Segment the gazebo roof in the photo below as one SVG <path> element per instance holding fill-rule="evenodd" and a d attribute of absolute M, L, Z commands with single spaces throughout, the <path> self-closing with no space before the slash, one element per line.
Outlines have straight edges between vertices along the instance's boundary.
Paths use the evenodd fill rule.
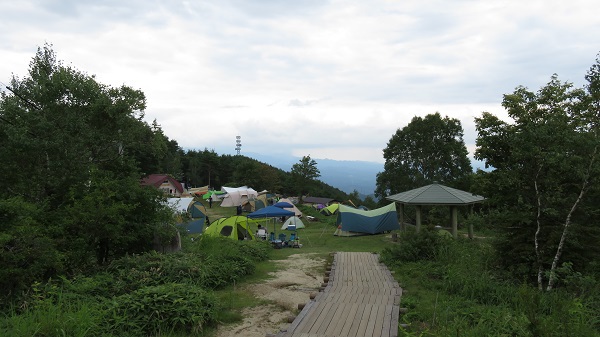
<path fill-rule="evenodd" d="M 422 187 L 393 195 L 387 197 L 386 200 L 394 201 L 402 204 L 417 205 L 456 205 L 456 206 L 473 204 L 482 202 L 486 199 L 481 196 L 435 183 Z"/>

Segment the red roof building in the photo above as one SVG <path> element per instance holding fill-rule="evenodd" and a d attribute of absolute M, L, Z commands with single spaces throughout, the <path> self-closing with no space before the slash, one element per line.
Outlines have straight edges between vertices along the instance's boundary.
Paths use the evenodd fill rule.
<path fill-rule="evenodd" d="M 179 197 L 184 193 L 184 189 L 181 183 L 176 180 L 170 176 L 165 174 L 152 174 L 142 179 L 141 184 L 145 186 L 153 186 L 169 195 Z"/>

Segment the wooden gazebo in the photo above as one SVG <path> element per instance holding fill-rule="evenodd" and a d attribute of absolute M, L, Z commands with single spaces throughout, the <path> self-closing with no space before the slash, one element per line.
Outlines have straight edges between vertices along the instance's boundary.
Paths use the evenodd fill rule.
<path fill-rule="evenodd" d="M 422 206 L 450 206 L 452 215 L 452 236 L 457 239 L 458 206 L 465 206 L 483 202 L 485 198 L 481 196 L 435 183 L 433 184 L 393 195 L 387 197 L 386 199 L 400 204 L 398 211 L 402 228 L 404 228 L 404 205 L 414 205 L 416 208 L 416 215 L 415 219 L 417 233 L 421 228 L 421 210 Z M 473 229 L 471 224 L 469 227 L 469 238 L 473 238 Z"/>

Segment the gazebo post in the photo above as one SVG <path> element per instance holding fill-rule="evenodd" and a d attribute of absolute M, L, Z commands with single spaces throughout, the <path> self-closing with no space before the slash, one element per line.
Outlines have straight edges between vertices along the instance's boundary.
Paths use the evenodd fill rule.
<path fill-rule="evenodd" d="M 416 210 L 416 214 L 415 218 L 416 222 L 416 232 L 419 233 L 421 229 L 421 210 L 422 206 L 421 205 L 417 205 L 415 206 Z"/>
<path fill-rule="evenodd" d="M 468 228 L 468 235 L 469 239 L 473 239 L 474 236 L 473 223 L 472 221 L 469 221 Z M 471 205 L 470 210 L 469 210 L 471 215 L 473 212 L 473 205 Z"/>
<path fill-rule="evenodd" d="M 457 229 L 457 225 L 458 211 L 457 206 L 451 206 L 452 220 L 452 234 L 455 239 L 458 237 Z"/>
<path fill-rule="evenodd" d="M 406 230 L 404 222 L 404 204 L 401 203 L 399 206 L 399 212 L 400 224 L 400 228 L 402 231 Z"/>

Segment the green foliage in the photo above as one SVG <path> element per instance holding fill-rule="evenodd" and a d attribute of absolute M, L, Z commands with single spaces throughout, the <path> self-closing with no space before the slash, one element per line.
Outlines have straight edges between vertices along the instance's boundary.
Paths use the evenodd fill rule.
<path fill-rule="evenodd" d="M 465 240 L 457 240 L 444 245 L 440 253 L 436 254 L 434 259 L 392 264 L 402 287 L 410 291 L 401 297 L 401 306 L 410 310 L 400 319 L 411 325 L 404 335 L 446 336 L 451 335 L 472 336 L 600 336 L 599 313 L 594 310 L 598 302 L 595 296 L 578 297 L 562 290 L 551 292 L 542 292 L 526 284 L 515 285 L 502 279 L 502 274 L 496 273 L 495 252 L 492 246 L 484 242 Z"/>
<path fill-rule="evenodd" d="M 296 190 L 300 196 L 300 198 L 306 193 L 308 192 L 308 187 L 314 180 L 320 176 L 320 172 L 317 167 L 317 164 L 315 160 L 311 159 L 310 155 L 304 157 L 297 163 L 292 165 L 291 172 L 293 182 Z"/>
<path fill-rule="evenodd" d="M 43 213 L 43 209 L 19 197 L 0 199 L 0 223 L 2 223 L 2 232 L 0 232 L 0 277 L 0 309 L 6 305 L 12 296 L 16 296 L 27 289 L 34 282 L 62 271 L 64 267 L 62 256 L 55 244 L 46 234 L 47 230 L 38 220 Z"/>
<path fill-rule="evenodd" d="M 405 262 L 413 262 L 423 260 L 434 260 L 452 241 L 447 236 L 441 235 L 437 232 L 428 230 L 423 230 L 418 233 L 410 231 L 402 232 L 399 236 L 400 244 L 390 247 L 386 247 L 381 253 L 382 260 L 387 264 L 395 264 Z"/>
<path fill-rule="evenodd" d="M 513 93 L 504 96 L 503 105 L 512 121 L 508 123 L 487 112 L 476 120 L 478 134 L 476 158 L 484 161 L 492 170 L 488 172 L 478 172 L 475 182 L 484 195 L 489 196 L 488 203 L 492 217 L 502 221 L 492 221 L 504 229 L 505 234 L 498 246 L 500 259 L 516 278 L 536 282 L 540 288 L 547 282 L 549 291 L 558 279 L 555 274 L 562 261 L 573 262 L 576 270 L 582 271 L 590 261 L 597 260 L 600 254 L 594 238 L 600 234 L 598 227 L 597 206 L 600 174 L 600 139 L 599 135 L 600 117 L 597 113 L 600 102 L 599 97 L 593 90 L 600 81 L 596 63 L 586 77 L 590 84 L 586 87 L 579 89 L 567 82 L 561 82 L 555 74 L 547 85 L 535 92 L 518 86 Z"/>
<path fill-rule="evenodd" d="M 23 337 L 41 336 L 48 337 L 58 337 L 71 336 L 75 337 L 94 336 L 100 336 L 99 330 L 102 324 L 102 317 L 104 312 L 100 306 L 83 300 L 76 300 L 72 298 L 64 298 L 60 294 L 56 294 L 52 301 L 48 300 L 43 300 L 39 301 L 32 307 L 19 314 L 7 315 L 0 323 L 0 336 Z"/>
<path fill-rule="evenodd" d="M 242 256 L 225 256 L 221 257 L 212 255 L 204 256 L 197 254 L 187 254 L 179 253 L 169 254 L 147 253 L 143 255 L 126 257 L 112 262 L 107 271 L 114 275 L 115 281 L 113 292 L 120 294 L 145 287 L 169 283 L 190 283 L 199 287 L 213 289 L 224 286 L 245 275 L 252 273 L 254 266 L 250 260 Z"/>
<path fill-rule="evenodd" d="M 162 334 L 194 334 L 223 319 L 230 321 L 240 317 L 227 302 L 220 303 L 213 290 L 222 289 L 241 280 L 255 271 L 255 264 L 268 258 L 272 249 L 266 242 L 252 241 L 242 242 L 219 238 L 209 238 L 197 241 L 185 252 L 166 254 L 152 252 L 139 255 L 130 255 L 116 260 L 91 275 L 57 279 L 47 283 L 35 283 L 29 292 L 18 302 L 12 302 L 14 306 L 0 323 L 1 335 L 33 336 L 37 334 L 44 336 L 72 335 L 77 336 L 125 335 L 130 336 Z M 87 314 L 91 317 L 81 317 Z"/>
<path fill-rule="evenodd" d="M 165 284 L 156 286 L 145 287 L 114 298 L 106 313 L 103 327 L 108 335 L 118 331 L 120 335 L 134 336 L 148 336 L 174 332 L 198 333 L 208 325 L 216 323 L 215 318 L 219 309 L 215 295 L 191 284 Z"/>
<path fill-rule="evenodd" d="M 385 160 L 384 171 L 377 174 L 377 182 L 375 194 L 378 198 L 383 199 L 387 196 L 436 182 L 459 188 L 465 189 L 468 182 L 468 178 L 472 173 L 472 169 L 463 137 L 463 130 L 459 120 L 446 117 L 442 118 L 438 112 L 424 117 L 414 117 L 408 125 L 396 131 L 383 151 Z"/>
<path fill-rule="evenodd" d="M 154 231 L 157 225 L 167 221 L 166 213 L 157 192 L 140 187 L 140 156 L 159 160 L 168 144 L 161 143 L 160 130 L 149 126 L 142 119 L 146 102 L 143 92 L 124 86 L 114 88 L 97 82 L 95 78 L 59 61 L 49 44 L 37 51 L 30 64 L 28 75 L 22 78 L 13 77 L 7 92 L 3 91 L 0 97 L 0 138 L 2 142 L 0 149 L 0 176 L 0 217 L 3 221 L 0 237 L 0 258 L 7 267 L 0 275 L 3 297 L 9 297 L 36 281 L 46 280 L 57 275 L 72 274 L 92 269 L 96 263 L 107 263 L 112 259 L 130 253 L 140 253 L 150 249 Z"/>

